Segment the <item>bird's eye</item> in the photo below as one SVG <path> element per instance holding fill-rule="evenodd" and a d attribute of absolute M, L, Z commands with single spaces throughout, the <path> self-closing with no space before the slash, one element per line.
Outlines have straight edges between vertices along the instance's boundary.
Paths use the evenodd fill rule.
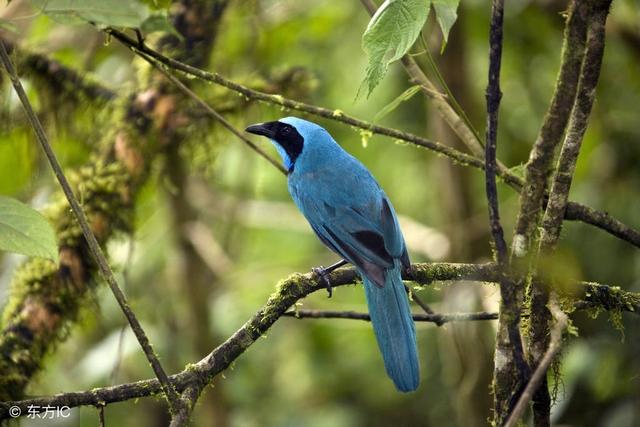
<path fill-rule="evenodd" d="M 291 129 L 290 127 L 284 127 L 282 130 L 283 133 L 286 134 L 290 133 Z"/>

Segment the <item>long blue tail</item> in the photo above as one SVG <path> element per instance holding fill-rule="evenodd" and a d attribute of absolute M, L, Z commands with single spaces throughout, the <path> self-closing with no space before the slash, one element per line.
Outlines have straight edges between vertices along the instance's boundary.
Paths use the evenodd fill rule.
<path fill-rule="evenodd" d="M 412 318 L 406 291 L 401 278 L 399 265 L 392 269 L 386 271 L 385 287 L 381 288 L 363 276 L 369 312 L 378 344 L 382 354 L 386 371 L 398 389 L 403 392 L 408 392 L 416 390 L 419 384 L 419 366 L 414 322 Z"/>

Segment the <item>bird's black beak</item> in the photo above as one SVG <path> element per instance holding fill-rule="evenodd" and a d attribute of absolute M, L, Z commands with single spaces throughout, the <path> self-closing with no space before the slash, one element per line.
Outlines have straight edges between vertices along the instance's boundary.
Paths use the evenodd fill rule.
<path fill-rule="evenodd" d="M 245 131 L 251 133 L 258 135 L 265 136 L 269 138 L 274 138 L 276 133 L 276 122 L 266 122 L 252 125 L 246 128 Z"/>

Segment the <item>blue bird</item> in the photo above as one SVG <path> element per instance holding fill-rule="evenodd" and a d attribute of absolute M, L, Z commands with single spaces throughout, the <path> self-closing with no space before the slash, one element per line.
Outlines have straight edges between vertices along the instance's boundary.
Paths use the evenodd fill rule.
<path fill-rule="evenodd" d="M 363 280 L 371 320 L 387 373 L 401 392 L 416 391 L 419 383 L 419 366 L 415 330 L 406 290 L 401 279 L 401 270 L 410 268 L 410 262 L 403 236 L 391 203 L 372 175 L 358 160 L 342 149 L 325 129 L 314 123 L 295 117 L 287 117 L 279 120 L 248 126 L 247 132 L 268 137 L 276 147 L 288 172 L 288 189 L 296 205 L 306 218 L 319 239 L 329 248 L 355 266 Z"/>

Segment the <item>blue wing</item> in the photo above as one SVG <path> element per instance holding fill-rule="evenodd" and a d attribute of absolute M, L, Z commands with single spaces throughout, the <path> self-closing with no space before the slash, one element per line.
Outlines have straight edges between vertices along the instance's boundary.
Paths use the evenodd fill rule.
<path fill-rule="evenodd" d="M 323 174 L 314 174 L 306 179 L 304 175 L 288 182 L 292 197 L 322 242 L 365 273 L 379 287 L 385 286 L 385 270 L 393 268 L 395 259 L 400 259 L 406 268 L 410 264 L 403 237 L 399 227 L 395 213 L 388 199 L 373 177 L 358 161 L 352 158 L 355 162 L 342 162 L 341 170 Z"/>
<path fill-rule="evenodd" d="M 331 173 L 310 173 L 306 180 L 304 173 L 288 181 L 292 197 L 322 242 L 358 268 L 362 276 L 373 328 L 382 354 L 386 370 L 400 391 L 414 391 L 419 385 L 419 367 L 415 331 L 408 300 L 401 276 L 401 265 L 408 269 L 409 261 L 404 240 L 394 211 L 387 197 L 367 170 L 358 162 L 349 164 L 345 167 L 335 166 Z"/>

